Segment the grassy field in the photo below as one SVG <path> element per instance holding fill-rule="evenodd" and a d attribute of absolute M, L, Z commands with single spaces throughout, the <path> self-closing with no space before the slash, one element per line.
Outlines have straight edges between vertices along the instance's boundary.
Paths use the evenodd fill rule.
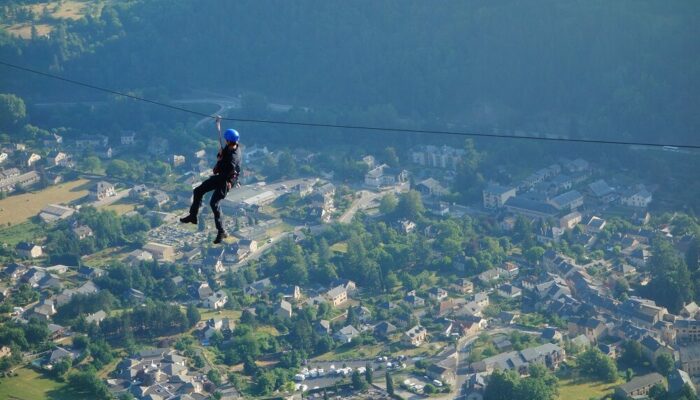
<path fill-rule="evenodd" d="M 83 179 L 73 181 L 64 183 L 57 185 L 38 191 L 9 197 L 0 201 L 0 225 L 7 225 L 8 222 L 14 225 L 24 222 L 31 217 L 37 215 L 40 210 L 48 204 L 53 203 L 57 204 L 62 203 L 69 203 L 87 195 L 90 181 Z"/>
<path fill-rule="evenodd" d="M 30 241 L 42 236 L 43 232 L 40 226 L 30 221 L 28 221 L 23 223 L 0 229 L 0 243 L 6 244 L 13 248 L 18 243 L 24 241 Z"/>
<path fill-rule="evenodd" d="M 330 250 L 334 252 L 341 253 L 347 253 L 347 250 L 348 246 L 346 242 L 339 242 L 330 246 Z"/>
<path fill-rule="evenodd" d="M 20 376 L 0 379 L 0 399 L 17 400 L 40 400 L 44 399 L 59 400 L 81 399 L 76 394 L 67 390 L 66 385 L 46 378 L 35 371 L 27 368 L 20 368 L 15 371 Z"/>
<path fill-rule="evenodd" d="M 564 400 L 588 400 L 592 398 L 600 398 L 608 394 L 612 393 L 614 387 L 622 383 L 622 380 L 612 384 L 610 383 L 583 381 L 565 379 L 560 381 L 559 394 L 559 399 Z"/>
<path fill-rule="evenodd" d="M 230 318 L 236 321 L 239 320 L 242 313 L 241 311 L 233 310 L 210 310 L 202 308 L 199 309 L 200 313 L 201 319 L 205 321 L 212 318 Z"/>
<path fill-rule="evenodd" d="M 370 346 L 353 347 L 341 346 L 332 351 L 322 355 L 313 359 L 313 361 L 324 361 L 345 360 L 365 358 L 375 358 L 380 352 L 384 350 L 384 346 L 381 344 L 376 345 Z"/>
<path fill-rule="evenodd" d="M 133 204 L 124 203 L 120 201 L 118 202 L 108 206 L 103 207 L 102 209 L 107 210 L 115 211 L 117 214 L 122 215 L 134 210 L 137 206 Z"/>

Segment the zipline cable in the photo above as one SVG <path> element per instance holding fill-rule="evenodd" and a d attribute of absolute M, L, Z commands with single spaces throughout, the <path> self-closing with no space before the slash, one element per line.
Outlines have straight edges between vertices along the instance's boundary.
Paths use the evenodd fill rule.
<path fill-rule="evenodd" d="M 350 125 L 315 123 L 261 119 L 223 117 L 222 120 L 247 123 L 311 127 L 318 128 L 328 128 L 385 132 L 392 132 L 418 134 L 431 134 L 476 137 L 545 141 L 613 145 L 629 145 L 653 147 L 659 147 L 693 149 L 700 149 L 700 145 L 627 141 L 547 137 L 520 135 L 510 135 L 474 132 L 414 129 L 391 127 L 383 127 L 356 125 Z M 182 112 L 188 113 L 202 117 L 215 119 L 215 116 L 126 93 L 41 71 L 0 60 L 0 65 L 49 78 L 107 93 L 163 107 Z"/>

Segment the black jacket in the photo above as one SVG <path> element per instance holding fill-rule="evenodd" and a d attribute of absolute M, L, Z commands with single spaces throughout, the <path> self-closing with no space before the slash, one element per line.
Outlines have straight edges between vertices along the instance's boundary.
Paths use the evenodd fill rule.
<path fill-rule="evenodd" d="M 214 169 L 215 174 L 223 177 L 228 181 L 235 185 L 241 170 L 240 167 L 241 160 L 239 152 L 239 148 L 235 149 L 231 149 L 227 146 L 221 149 L 222 158 L 218 160 Z"/>

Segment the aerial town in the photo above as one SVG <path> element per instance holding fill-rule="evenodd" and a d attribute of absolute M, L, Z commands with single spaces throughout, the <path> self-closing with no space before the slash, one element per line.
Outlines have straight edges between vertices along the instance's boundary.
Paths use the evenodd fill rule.
<path fill-rule="evenodd" d="M 484 399 L 496 377 L 521 382 L 558 377 L 549 398 L 596 387 L 601 397 L 638 398 L 658 389 L 673 395 L 694 391 L 700 369 L 700 306 L 682 294 L 683 285 L 667 275 L 698 246 L 691 219 L 678 215 L 655 216 L 648 211 L 659 188 L 605 171 L 583 159 L 560 159 L 513 181 L 484 182 L 479 200 L 461 205 L 450 191 L 470 149 L 444 146 L 415 147 L 403 161 L 390 150 L 354 160 L 364 174 L 351 180 L 336 177 L 333 170 L 303 171 L 297 168 L 319 156 L 302 150 L 291 153 L 253 146 L 244 150 L 245 176 L 222 204 L 230 237 L 223 246 L 210 245 L 214 229 L 203 220 L 195 227 L 177 222 L 190 198 L 187 188 L 207 176 L 212 156 L 202 149 L 191 154 L 167 154 L 167 143 L 146 144 L 185 185 L 157 188 L 116 172 L 99 177 L 85 161 L 73 157 L 88 145 L 99 161 L 116 170 L 111 158 L 140 144 L 136 132 L 125 132 L 114 146 L 105 138 L 67 142 L 57 135 L 36 149 L 19 144 L 2 147 L 2 190 L 9 200 L 42 184 L 42 191 L 57 189 L 79 178 L 78 198 L 46 204 L 24 222 L 7 224 L 19 241 L 3 239 L 2 306 L 7 319 L 0 338 L 11 337 L 17 328 L 24 341 L 3 340 L 3 370 L 10 375 L 19 368 L 31 368 L 50 378 L 63 380 L 69 370 L 91 365 L 103 396 L 143 399 L 325 398 L 405 398 Z M 269 172 L 287 162 L 286 173 Z M 281 178 L 261 181 L 265 174 Z M 663 284 L 662 292 L 648 289 Z M 10 210 L 0 210 L 4 220 Z"/>

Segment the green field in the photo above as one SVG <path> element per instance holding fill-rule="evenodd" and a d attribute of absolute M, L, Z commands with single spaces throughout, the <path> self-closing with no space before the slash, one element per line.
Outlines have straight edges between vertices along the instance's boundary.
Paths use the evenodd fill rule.
<path fill-rule="evenodd" d="M 606 395 L 612 393 L 614 387 L 624 382 L 622 380 L 615 383 L 609 383 L 585 381 L 566 379 L 560 380 L 559 395 L 558 399 L 565 400 L 588 400 L 592 398 L 601 398 Z"/>
<path fill-rule="evenodd" d="M 43 234 L 42 228 L 38 225 L 30 221 L 28 221 L 23 223 L 0 229 L 0 243 L 6 244 L 13 249 L 17 243 L 24 241 L 32 241 L 42 236 Z"/>
<path fill-rule="evenodd" d="M 19 368 L 16 371 L 19 376 L 0 379 L 0 399 L 17 400 L 41 400 L 45 399 L 58 400 L 62 400 L 79 399 L 80 397 L 66 389 L 66 384 L 57 382 L 46 378 L 33 370 L 26 368 Z"/>

